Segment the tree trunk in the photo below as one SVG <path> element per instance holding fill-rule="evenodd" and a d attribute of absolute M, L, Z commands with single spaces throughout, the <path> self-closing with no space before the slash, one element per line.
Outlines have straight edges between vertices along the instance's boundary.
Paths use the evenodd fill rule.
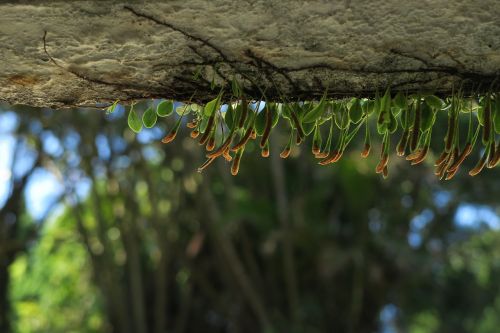
<path fill-rule="evenodd" d="M 202 102 L 217 94 L 222 86 L 229 92 L 231 79 L 236 78 L 251 97 L 260 98 L 264 92 L 267 99 L 294 98 L 310 99 L 320 97 L 327 88 L 330 95 L 370 95 L 389 86 L 396 90 L 428 90 L 447 94 L 462 83 L 469 90 L 488 90 L 500 73 L 500 4 L 497 0 L 447 1 L 396 0 L 376 1 L 351 0 L 337 1 L 312 0 L 306 3 L 290 0 L 251 1 L 237 0 L 188 0 L 133 2 L 106 0 L 56 2 L 45 0 L 32 5 L 27 1 L 10 1 L 0 3 L 0 99 L 12 104 L 53 107 L 102 105 L 116 100 L 126 101 L 144 98 L 161 97 Z"/>
<path fill-rule="evenodd" d="M 10 316 L 10 305 L 8 293 L 9 284 L 9 266 L 12 263 L 5 258 L 2 258 L 0 264 L 0 331 L 6 333 L 11 332 L 10 327 L 9 314 Z"/>

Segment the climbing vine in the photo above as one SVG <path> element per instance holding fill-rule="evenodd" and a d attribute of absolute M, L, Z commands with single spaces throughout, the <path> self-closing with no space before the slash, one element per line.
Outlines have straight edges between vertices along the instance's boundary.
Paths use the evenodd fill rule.
<path fill-rule="evenodd" d="M 413 165 L 423 162 L 428 155 L 434 126 L 438 114 L 446 114 L 448 121 L 447 131 L 444 139 L 442 152 L 435 162 L 435 174 L 441 179 L 451 179 L 457 172 L 461 164 L 471 153 L 478 142 L 481 147 L 481 157 L 468 173 L 473 177 L 486 168 L 494 168 L 500 161 L 500 93 L 464 96 L 461 90 L 443 99 L 431 94 L 406 94 L 400 91 L 394 94 L 388 89 L 382 94 L 377 94 L 372 98 L 328 99 L 326 92 L 320 101 L 296 101 L 274 102 L 263 99 L 258 101 L 248 100 L 237 83 L 233 80 L 231 96 L 223 103 L 223 91 L 214 99 L 202 106 L 194 103 L 179 104 L 169 100 L 163 100 L 154 107 L 150 106 L 140 116 L 132 104 L 128 116 L 129 127 L 135 132 L 140 132 L 143 127 L 150 128 L 156 124 L 159 117 L 176 117 L 175 124 L 162 140 L 163 144 L 174 141 L 182 123 L 191 130 L 190 136 L 206 147 L 206 161 L 197 170 L 202 171 L 218 158 L 222 158 L 231 163 L 231 175 L 237 175 L 247 143 L 255 139 L 261 147 L 261 157 L 269 157 L 269 137 L 278 123 L 283 122 L 289 129 L 288 141 L 280 153 L 280 158 L 287 158 L 295 145 L 299 145 L 311 136 L 311 150 L 320 165 L 328 165 L 339 161 L 356 135 L 364 135 L 364 144 L 361 157 L 366 158 L 372 151 L 372 135 L 381 136 L 380 161 L 374 170 L 387 178 L 392 136 L 399 136 L 395 150 L 398 156 L 404 156 Z M 117 102 L 107 109 L 112 113 Z"/>

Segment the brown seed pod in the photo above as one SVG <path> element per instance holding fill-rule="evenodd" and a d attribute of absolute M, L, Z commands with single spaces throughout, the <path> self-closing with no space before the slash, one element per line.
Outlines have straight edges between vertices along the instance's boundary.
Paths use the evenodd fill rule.
<path fill-rule="evenodd" d="M 453 150 L 452 156 L 453 160 L 453 161 L 457 160 L 460 154 L 460 151 L 458 147 L 456 145 Z M 450 166 L 452 163 L 454 162 L 450 163 Z"/>
<path fill-rule="evenodd" d="M 215 157 L 217 157 L 221 155 L 227 150 L 229 150 L 229 146 L 231 143 L 234 136 L 234 132 L 231 132 L 230 134 L 221 146 L 213 152 L 207 155 L 208 158 Z"/>
<path fill-rule="evenodd" d="M 300 122 L 298 118 L 296 113 L 293 110 L 290 112 L 292 120 L 297 131 L 297 138 L 296 140 L 297 144 L 301 144 L 300 143 L 303 139 L 305 135 Z M 300 141 L 299 139 L 300 137 Z"/>
<path fill-rule="evenodd" d="M 236 154 L 233 160 L 233 162 L 231 168 L 231 174 L 234 176 L 238 175 L 240 163 L 243 151 L 243 149 L 240 149 Z"/>
<path fill-rule="evenodd" d="M 411 165 L 415 165 L 420 163 L 424 161 L 428 153 L 429 146 L 425 146 L 421 151 L 420 149 L 420 154 L 415 158 L 411 161 Z"/>
<path fill-rule="evenodd" d="M 488 162 L 486 166 L 488 168 L 493 168 L 496 164 L 496 152 L 495 141 L 491 141 L 490 144 L 490 150 L 488 158 Z"/>
<path fill-rule="evenodd" d="M 497 145 L 497 147 L 495 149 L 496 153 L 495 151 L 495 157 L 493 163 L 492 161 L 493 167 L 496 167 L 500 162 L 500 141 Z"/>
<path fill-rule="evenodd" d="M 252 127 L 249 127 L 240 141 L 231 148 L 231 151 L 236 151 L 245 145 L 249 140 L 251 136 L 253 129 Z"/>
<path fill-rule="evenodd" d="M 215 135 L 213 135 L 215 134 L 211 135 L 207 142 L 206 146 L 206 150 L 208 151 L 212 151 L 215 147 Z"/>
<path fill-rule="evenodd" d="M 456 145 L 453 149 L 451 156 L 451 158 L 448 162 L 447 165 L 446 170 L 450 170 L 449 169 L 454 162 L 454 161 L 458 160 L 459 156 L 460 156 L 460 152 L 458 147 Z"/>
<path fill-rule="evenodd" d="M 340 160 L 343 155 L 343 150 L 340 150 L 336 155 L 334 159 L 333 159 L 331 163 L 335 163 Z"/>
<path fill-rule="evenodd" d="M 230 162 L 233 159 L 231 155 L 230 156 L 230 152 L 229 148 L 226 148 L 226 151 L 225 149 L 222 155 L 226 161 Z"/>
<path fill-rule="evenodd" d="M 189 122 L 186 124 L 187 128 L 193 129 L 194 128 L 197 126 L 197 122 L 198 121 L 194 120 L 190 122 Z"/>
<path fill-rule="evenodd" d="M 216 115 L 215 111 L 210 117 L 207 124 L 205 131 L 201 137 L 199 143 L 200 145 L 204 145 L 207 141 L 210 135 L 215 122 L 215 113 Z"/>
<path fill-rule="evenodd" d="M 269 157 L 270 154 L 269 147 L 266 147 L 262 148 L 261 152 L 261 156 L 265 158 Z"/>
<path fill-rule="evenodd" d="M 272 115 L 269 107 L 266 105 L 265 109 L 266 115 L 266 122 L 265 127 L 260 143 L 260 147 L 263 148 L 268 140 L 272 127 Z"/>
<path fill-rule="evenodd" d="M 339 150 L 334 150 L 323 160 L 318 163 L 321 165 L 326 165 L 332 163 L 334 163 L 338 161 L 342 155 L 342 152 Z"/>
<path fill-rule="evenodd" d="M 381 159 L 378 165 L 377 165 L 375 170 L 377 174 L 382 173 L 385 167 L 387 166 L 389 158 L 388 154 L 384 154 Z"/>
<path fill-rule="evenodd" d="M 449 167 L 448 171 L 451 172 L 455 171 L 463 162 L 467 156 L 471 153 L 472 149 L 472 145 L 469 143 L 467 143 L 459 156 L 454 160 L 453 164 Z"/>
<path fill-rule="evenodd" d="M 216 159 L 214 158 L 210 158 L 208 159 L 196 170 L 200 173 L 207 167 Z"/>
<path fill-rule="evenodd" d="M 448 169 L 447 172 L 447 176 L 446 174 L 445 180 L 451 180 L 455 175 L 458 171 L 458 167 L 456 168 L 452 170 L 453 169 Z"/>
<path fill-rule="evenodd" d="M 322 159 L 326 158 L 329 154 L 329 151 L 322 151 L 324 152 L 320 152 L 314 156 L 315 158 L 320 159 L 320 158 Z"/>
<path fill-rule="evenodd" d="M 288 158 L 290 154 L 291 150 L 291 148 L 287 146 L 288 147 L 285 147 L 283 151 L 280 153 L 280 157 L 284 159 Z"/>
<path fill-rule="evenodd" d="M 250 137 L 252 140 L 255 140 L 257 136 L 257 134 L 255 130 L 256 129 L 252 129 Z"/>
<path fill-rule="evenodd" d="M 439 175 L 443 174 L 445 170 L 446 166 L 446 162 L 444 163 L 443 163 L 436 167 L 436 170 L 435 168 L 434 174 L 439 177 Z"/>
<path fill-rule="evenodd" d="M 316 155 L 320 153 L 320 148 L 317 144 L 317 142 L 313 142 L 312 148 L 312 152 L 315 156 Z"/>
<path fill-rule="evenodd" d="M 398 157 L 399 156 L 404 156 L 405 154 L 406 147 L 408 142 L 409 132 L 409 130 L 405 130 L 403 133 L 401 138 L 398 144 L 396 149 Z"/>
<path fill-rule="evenodd" d="M 441 173 L 437 174 L 438 179 L 442 180 L 443 179 L 445 175 L 447 170 L 446 167 L 443 167 L 440 172 Z"/>
<path fill-rule="evenodd" d="M 483 154 L 482 156 L 473 169 L 470 170 L 469 173 L 470 176 L 475 176 L 480 173 L 486 164 L 488 155 L 489 155 L 489 149 L 486 149 Z"/>
<path fill-rule="evenodd" d="M 344 151 L 342 150 L 340 151 L 339 151 L 332 162 L 333 163 L 337 162 L 338 161 L 339 161 L 342 156 L 343 154 L 344 156 Z"/>
<path fill-rule="evenodd" d="M 440 166 L 449 156 L 450 155 L 449 152 L 443 151 L 440 156 L 436 161 L 434 165 L 436 166 Z"/>
<path fill-rule="evenodd" d="M 302 139 L 299 135 L 298 132 L 295 138 L 296 145 L 300 145 L 302 141 Z"/>
<path fill-rule="evenodd" d="M 407 155 L 405 159 L 409 161 L 411 161 L 419 157 L 422 151 L 422 149 L 418 149 L 420 150 L 417 150 L 413 152 L 408 155 Z"/>
<path fill-rule="evenodd" d="M 446 161 L 442 165 L 439 174 L 437 175 L 440 180 L 443 180 L 447 171 L 449 170 L 449 168 L 458 157 L 459 153 L 458 149 L 456 146 L 455 149 L 450 154 Z"/>
<path fill-rule="evenodd" d="M 169 143 L 175 139 L 177 132 L 178 131 L 173 131 L 171 132 L 161 140 L 161 142 L 167 144 L 165 143 Z"/>
<path fill-rule="evenodd" d="M 456 146 L 453 152 L 451 152 L 447 153 L 445 159 L 439 162 L 441 163 L 436 167 L 435 174 L 439 179 L 443 179 L 445 173 L 453 163 L 453 161 L 457 159 L 459 154 L 458 149 Z"/>
<path fill-rule="evenodd" d="M 362 152 L 361 153 L 361 157 L 363 158 L 367 158 L 369 155 L 371 148 L 370 144 L 366 143 L 364 146 L 364 148 Z"/>
<path fill-rule="evenodd" d="M 200 133 L 196 128 L 195 130 L 191 131 L 190 135 L 191 139 L 192 137 L 193 139 L 198 137 Z"/>

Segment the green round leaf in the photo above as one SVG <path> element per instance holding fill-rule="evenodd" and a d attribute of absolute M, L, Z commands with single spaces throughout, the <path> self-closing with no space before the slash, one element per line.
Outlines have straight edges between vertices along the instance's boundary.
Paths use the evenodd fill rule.
<path fill-rule="evenodd" d="M 356 98 L 355 98 L 349 110 L 349 117 L 351 121 L 355 124 L 359 123 L 363 115 L 363 111 L 360 100 Z"/>
<path fill-rule="evenodd" d="M 402 109 L 406 108 L 407 104 L 407 103 L 406 99 L 404 95 L 400 90 L 396 95 L 393 100 L 393 104 L 396 108 L 401 109 Z"/>
<path fill-rule="evenodd" d="M 175 109 L 176 113 L 180 116 L 189 114 L 189 113 L 191 110 L 191 106 L 187 104 L 185 104 L 180 106 Z"/>
<path fill-rule="evenodd" d="M 199 129 L 200 133 L 204 133 L 208 125 L 208 121 L 210 117 L 203 116 L 201 121 Z"/>
<path fill-rule="evenodd" d="M 266 110 L 262 110 L 262 111 L 258 113 L 256 117 L 254 127 L 255 125 L 255 129 L 258 135 L 262 135 L 265 129 L 266 121 L 267 117 L 266 114 Z"/>
<path fill-rule="evenodd" d="M 390 116 L 389 117 L 390 121 L 388 125 L 387 124 L 387 128 L 391 134 L 395 132 L 397 130 L 398 124 L 397 120 L 393 113 L 391 112 L 389 112 Z"/>
<path fill-rule="evenodd" d="M 190 110 L 194 112 L 197 112 L 202 110 L 202 106 L 194 103 L 190 104 Z"/>
<path fill-rule="evenodd" d="M 498 134 L 500 134 L 500 99 L 498 96 L 494 104 L 495 106 L 495 108 L 491 111 L 494 111 L 493 117 L 495 132 Z"/>
<path fill-rule="evenodd" d="M 205 116 L 211 116 L 219 107 L 220 98 L 221 96 L 219 95 L 214 99 L 206 104 L 204 108 L 204 112 Z"/>
<path fill-rule="evenodd" d="M 372 114 L 374 112 L 375 108 L 375 101 L 373 100 L 368 100 L 364 103 L 362 104 L 364 112 L 368 115 Z"/>
<path fill-rule="evenodd" d="M 394 116 L 398 116 L 401 112 L 403 110 L 397 107 L 391 107 L 391 112 Z"/>
<path fill-rule="evenodd" d="M 479 106 L 479 105 L 476 99 L 474 98 L 473 98 L 464 99 L 464 101 L 463 106 L 460 111 L 464 113 L 467 113 L 473 111 L 477 111 Z M 445 108 L 445 109 L 450 106 L 448 104 Z"/>
<path fill-rule="evenodd" d="M 483 125 L 484 127 L 484 107 L 485 106 L 481 105 L 478 107 L 477 114 L 477 118 L 482 127 Z"/>
<path fill-rule="evenodd" d="M 160 102 L 157 106 L 156 111 L 156 112 L 158 116 L 163 117 L 169 116 L 173 113 L 174 107 L 173 101 L 169 100 L 168 100 Z"/>
<path fill-rule="evenodd" d="M 338 103 L 332 102 L 332 106 L 334 121 L 336 126 L 340 129 L 344 128 L 343 127 L 342 122 L 343 107 L 342 104 Z"/>
<path fill-rule="evenodd" d="M 148 128 L 152 128 L 155 124 L 157 120 L 157 115 L 153 109 L 152 107 L 149 107 L 144 113 L 142 117 L 142 121 L 145 127 Z"/>
<path fill-rule="evenodd" d="M 289 104 L 283 104 L 282 107 L 282 114 L 283 118 L 290 120 L 291 118 L 291 112 L 292 112 L 291 108 Z"/>
<path fill-rule="evenodd" d="M 226 124 L 226 126 L 230 129 L 232 129 L 234 125 L 235 110 L 233 108 L 231 104 L 228 104 L 228 106 L 227 110 L 224 114 L 224 120 Z"/>
<path fill-rule="evenodd" d="M 127 121 L 128 123 L 129 128 L 136 133 L 139 133 L 142 129 L 142 122 L 133 108 L 133 106 L 132 106 L 129 112 Z"/>
<path fill-rule="evenodd" d="M 113 113 L 115 111 L 118 104 L 118 100 L 116 101 L 110 106 L 106 109 L 106 113 L 109 114 Z"/>
<path fill-rule="evenodd" d="M 421 130 L 424 132 L 430 129 L 433 125 L 435 121 L 435 116 L 436 112 L 434 110 L 436 109 L 431 108 L 431 106 L 426 103 L 422 103 L 421 106 Z"/>
<path fill-rule="evenodd" d="M 380 101 L 380 108 L 379 112 L 390 112 L 391 102 L 391 97 L 390 90 L 388 87 L 384 95 Z"/>
<path fill-rule="evenodd" d="M 312 103 L 304 103 L 302 106 L 298 104 L 295 104 L 295 109 L 297 113 L 297 115 L 299 119 L 303 119 L 305 114 L 306 114 L 311 111 L 314 107 Z"/>
<path fill-rule="evenodd" d="M 304 116 L 303 121 L 305 123 L 314 123 L 318 118 L 322 116 L 326 109 L 326 100 L 322 99 L 319 104 L 314 107 Z"/>
<path fill-rule="evenodd" d="M 311 134 L 315 127 L 316 123 L 312 122 L 314 123 L 303 123 L 302 126 L 305 134 L 307 135 Z"/>
<path fill-rule="evenodd" d="M 379 134 L 383 134 L 387 131 L 388 127 L 388 123 L 383 122 L 381 123 L 377 122 L 377 131 Z"/>
<path fill-rule="evenodd" d="M 425 96 L 424 99 L 427 105 L 434 109 L 439 110 L 443 109 L 444 103 L 441 99 L 436 96 L 432 95 L 427 95 L 429 96 Z"/>
<path fill-rule="evenodd" d="M 349 125 L 350 121 L 347 107 L 344 104 L 341 108 L 341 125 L 340 129 L 346 129 Z"/>
<path fill-rule="evenodd" d="M 274 128 L 277 124 L 280 118 L 280 112 L 278 108 L 275 104 L 272 104 L 270 110 L 272 114 L 272 128 Z"/>
<path fill-rule="evenodd" d="M 383 124 L 381 123 L 389 124 L 391 120 L 390 121 L 390 116 L 393 114 L 389 111 L 381 111 L 379 114 L 377 121 L 377 123 Z"/>
<path fill-rule="evenodd" d="M 314 126 L 314 129 L 313 142 L 317 147 L 321 147 L 322 143 L 322 139 L 321 132 L 319 126 Z"/>
<path fill-rule="evenodd" d="M 236 126 L 242 116 L 243 111 L 242 110 L 242 106 L 243 105 L 239 104 L 235 107 L 237 108 L 233 108 L 233 122 L 234 124 L 235 122 Z"/>

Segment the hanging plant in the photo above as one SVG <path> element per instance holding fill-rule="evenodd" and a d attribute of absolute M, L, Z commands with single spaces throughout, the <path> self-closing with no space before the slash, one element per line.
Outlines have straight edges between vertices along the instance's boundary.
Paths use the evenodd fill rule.
<path fill-rule="evenodd" d="M 500 93 L 466 96 L 460 92 L 443 99 L 431 94 L 405 94 L 401 91 L 393 95 L 388 88 L 381 97 L 377 92 L 374 98 L 328 99 L 326 92 L 319 101 L 291 102 L 249 101 L 237 82 L 232 81 L 232 99 L 224 105 L 222 100 L 223 92 L 203 106 L 188 103 L 176 108 L 173 101 L 161 101 L 156 108 L 148 107 L 142 115 L 142 121 L 134 107 L 129 108 L 128 125 L 137 134 L 143 127 L 150 128 L 156 124 L 158 117 L 178 117 L 173 128 L 162 140 L 163 144 L 173 142 L 185 116 L 190 116 L 190 120 L 185 122 L 187 127 L 192 130 L 190 136 L 205 146 L 207 161 L 197 170 L 202 171 L 219 157 L 232 162 L 231 172 L 234 176 L 238 173 L 246 145 L 252 140 L 258 140 L 262 157 L 269 157 L 269 137 L 280 120 L 289 126 L 288 140 L 280 154 L 280 158 L 288 158 L 294 145 L 300 145 L 308 136 L 312 137 L 311 151 L 321 165 L 329 165 L 340 160 L 349 144 L 363 127 L 365 139 L 361 156 L 367 158 L 372 150 L 371 122 L 375 122 L 376 132 L 381 138 L 380 160 L 374 170 L 387 178 L 392 135 L 400 137 L 395 149 L 398 156 L 403 156 L 413 165 L 422 163 L 429 154 L 433 129 L 438 115 L 446 113 L 448 120 L 447 131 L 443 141 L 443 151 L 435 163 L 435 174 L 441 179 L 451 179 L 458 172 L 460 166 L 471 153 L 478 141 L 482 151 L 481 157 L 469 174 L 474 177 L 485 168 L 495 168 L 500 162 Z M 467 118 L 468 124 L 466 135 L 460 133 L 459 118 Z M 115 102 L 108 110 L 112 112 L 116 106 Z M 326 133 L 328 139 L 322 141 Z"/>

